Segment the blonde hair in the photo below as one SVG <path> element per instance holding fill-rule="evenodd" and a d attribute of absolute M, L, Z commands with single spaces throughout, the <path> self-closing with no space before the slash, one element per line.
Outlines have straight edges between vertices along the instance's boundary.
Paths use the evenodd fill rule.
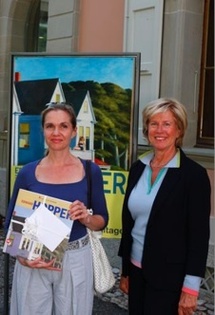
<path fill-rule="evenodd" d="M 161 113 L 168 111 L 170 111 L 173 115 L 175 119 L 175 121 L 178 127 L 181 132 L 179 137 L 176 141 L 176 147 L 178 147 L 182 146 L 183 142 L 184 135 L 187 127 L 187 113 L 185 107 L 180 102 L 175 99 L 171 98 L 161 98 L 151 102 L 144 108 L 142 112 L 143 126 L 143 134 L 148 140 L 148 124 L 152 116 L 156 114 Z"/>

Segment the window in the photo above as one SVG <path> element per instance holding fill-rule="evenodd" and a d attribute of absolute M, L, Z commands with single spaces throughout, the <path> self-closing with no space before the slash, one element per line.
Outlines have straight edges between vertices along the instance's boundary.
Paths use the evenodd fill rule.
<path fill-rule="evenodd" d="M 40 52 L 44 52 L 46 51 L 47 35 L 47 31 L 48 13 L 48 1 L 41 1 L 39 13 L 39 19 L 38 30 L 38 34 L 37 51 Z"/>
<path fill-rule="evenodd" d="M 49 0 L 44 0 L 38 1 L 39 0 L 32 2 L 30 12 L 28 17 L 28 21 L 26 27 L 26 51 L 45 52 L 46 50 L 47 38 L 47 34 L 48 12 L 48 4 Z"/>
<path fill-rule="evenodd" d="M 83 105 L 83 109 L 84 113 L 88 113 L 88 104 L 87 100 L 85 100 Z"/>
<path fill-rule="evenodd" d="M 55 100 L 57 103 L 61 101 L 60 98 L 60 94 L 56 93 L 55 98 Z"/>
<path fill-rule="evenodd" d="M 19 148 L 28 148 L 29 146 L 30 127 L 29 123 L 20 123 L 20 129 L 19 144 Z"/>
<path fill-rule="evenodd" d="M 205 3 L 204 21 L 203 32 L 202 56 L 201 63 L 200 84 L 199 105 L 198 122 L 197 147 L 203 147 L 214 148 L 214 0 L 206 0 Z"/>
<path fill-rule="evenodd" d="M 90 148 L 90 127 L 86 127 L 86 149 L 89 150 Z"/>
<path fill-rule="evenodd" d="M 78 128 L 78 132 L 79 136 L 84 136 L 84 127 L 83 126 L 79 126 Z"/>

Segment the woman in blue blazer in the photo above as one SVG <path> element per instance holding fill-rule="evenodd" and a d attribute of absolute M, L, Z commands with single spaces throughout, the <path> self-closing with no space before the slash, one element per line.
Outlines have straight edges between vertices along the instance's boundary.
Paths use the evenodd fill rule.
<path fill-rule="evenodd" d="M 143 111 L 143 132 L 153 149 L 142 155 L 131 167 L 122 212 L 122 237 L 118 255 L 122 257 L 122 273 L 120 283 L 121 290 L 129 295 L 129 315 L 185 315 L 192 314 L 196 308 L 201 279 L 204 275 L 208 250 L 209 234 L 210 202 L 210 183 L 206 170 L 201 166 L 186 156 L 181 148 L 184 135 L 187 125 L 187 115 L 184 106 L 174 99 L 159 99 L 150 103 Z"/>

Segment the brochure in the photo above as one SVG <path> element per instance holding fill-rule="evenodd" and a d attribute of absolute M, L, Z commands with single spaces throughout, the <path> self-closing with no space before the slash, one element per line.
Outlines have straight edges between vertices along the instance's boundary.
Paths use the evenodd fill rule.
<path fill-rule="evenodd" d="M 73 223 L 69 216 L 69 212 L 68 212 L 71 202 L 38 193 L 20 189 L 18 195 L 3 248 L 3 252 L 10 254 L 12 256 L 20 256 L 30 260 L 33 260 L 40 257 L 47 262 L 54 259 L 53 266 L 54 267 L 61 269 L 63 257 L 68 244 L 69 235 L 70 235 Z"/>

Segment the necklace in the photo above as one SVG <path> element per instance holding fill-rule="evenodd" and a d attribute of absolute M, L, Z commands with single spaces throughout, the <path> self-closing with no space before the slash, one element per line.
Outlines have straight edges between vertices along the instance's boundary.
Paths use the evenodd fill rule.
<path fill-rule="evenodd" d="M 168 160 L 164 163 L 157 165 L 153 165 L 154 160 L 155 156 L 154 155 L 150 162 L 150 167 L 156 169 L 158 169 L 164 167 L 168 162 L 169 164 L 170 159 L 171 161 L 172 159 L 175 155 L 177 152 L 178 151 L 174 152 L 175 153 L 170 155 L 172 156 L 168 157 Z"/>
<path fill-rule="evenodd" d="M 150 163 L 150 167 L 153 168 L 161 168 L 167 164 L 168 162 L 158 165 L 153 165 L 153 161 L 151 159 Z"/>

